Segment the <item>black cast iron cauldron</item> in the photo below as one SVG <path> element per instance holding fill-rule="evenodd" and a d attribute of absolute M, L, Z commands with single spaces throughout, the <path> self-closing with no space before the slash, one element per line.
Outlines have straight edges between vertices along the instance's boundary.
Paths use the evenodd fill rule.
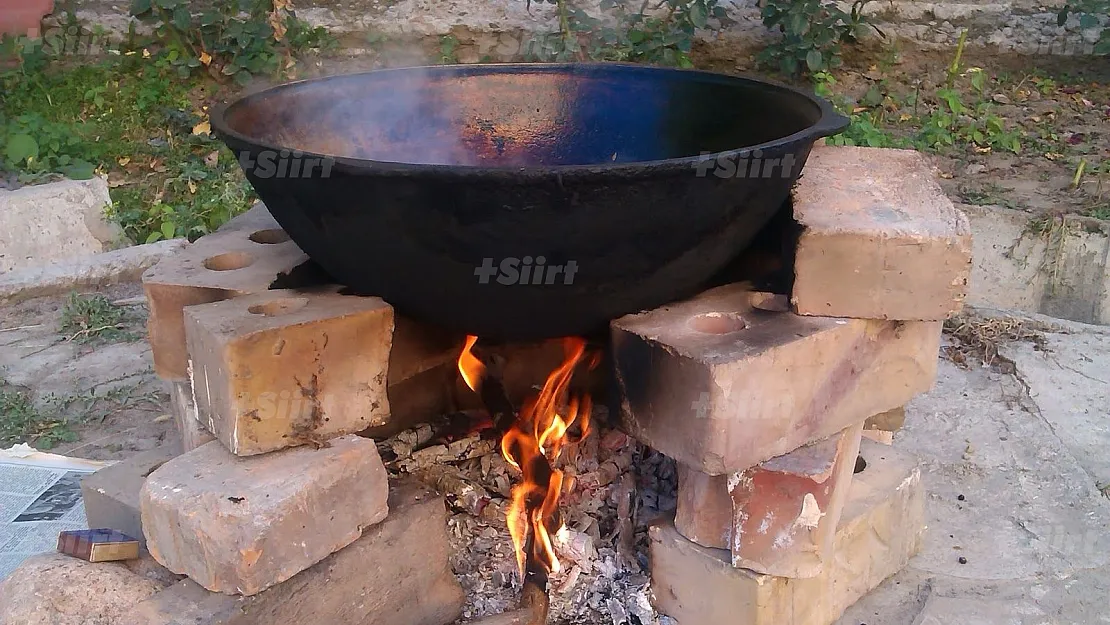
<path fill-rule="evenodd" d="M 277 220 L 300 247 L 337 280 L 359 293 L 380 295 L 404 315 L 489 339 L 520 340 L 590 333 L 612 319 L 695 294 L 710 276 L 739 254 L 786 199 L 816 139 L 841 131 L 848 122 L 825 101 L 797 90 L 758 80 L 706 72 L 617 64 L 509 64 L 390 69 L 290 83 L 244 97 L 211 115 L 214 129 L 238 157 L 248 179 Z"/>

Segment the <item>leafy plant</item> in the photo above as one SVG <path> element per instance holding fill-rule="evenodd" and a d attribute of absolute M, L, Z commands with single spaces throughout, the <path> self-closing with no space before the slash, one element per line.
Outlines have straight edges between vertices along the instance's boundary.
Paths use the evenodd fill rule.
<path fill-rule="evenodd" d="M 7 447 L 13 444 L 23 442 L 30 443 L 43 450 L 50 449 L 63 442 L 72 442 L 78 440 L 78 436 L 70 427 L 68 421 L 55 415 L 49 414 L 36 408 L 26 393 L 0 384 L 0 447 Z"/>
<path fill-rule="evenodd" d="M 863 9 L 871 0 L 854 0 L 848 11 L 842 10 L 837 2 L 824 0 L 764 0 L 761 10 L 761 17 L 765 26 L 782 34 L 781 39 L 765 48 L 757 58 L 761 64 L 789 75 L 818 72 L 842 65 L 841 52 L 844 45 L 856 42 L 868 29 L 872 29 L 881 36 L 885 36 L 864 14 Z"/>
<path fill-rule="evenodd" d="M 21 172 L 24 182 L 34 182 L 55 174 L 65 175 L 73 179 L 87 179 L 93 177 L 95 166 L 84 158 L 82 128 L 50 121 L 34 112 L 22 114 L 6 121 L 0 112 L 0 146 L 3 150 L 0 160 L 0 171 L 7 169 Z"/>
<path fill-rule="evenodd" d="M 113 305 L 107 297 L 101 294 L 83 295 L 73 292 L 67 299 L 62 312 L 60 331 L 67 335 L 67 339 L 81 343 L 104 342 L 123 340 L 131 340 L 137 337 L 123 329 L 127 316 L 125 309 Z"/>
<path fill-rule="evenodd" d="M 585 60 L 637 62 L 682 67 L 692 67 L 690 56 L 696 31 L 711 28 L 711 18 L 718 26 L 731 23 L 724 8 L 718 5 L 718 0 L 663 0 L 653 8 L 646 0 L 634 9 L 624 0 L 601 0 L 599 8 L 615 16 L 615 22 L 602 20 L 577 7 L 568 4 L 567 0 L 547 0 L 557 6 L 560 23 L 560 32 L 539 36 L 525 45 L 525 56 L 530 60 L 557 61 Z"/>
<path fill-rule="evenodd" d="M 325 29 L 310 27 L 295 16 L 290 0 L 214 0 L 198 13 L 192 12 L 189 0 L 131 0 L 131 14 L 154 25 L 155 32 L 162 45 L 161 58 L 185 77 L 202 68 L 214 77 L 228 77 L 243 85 L 255 74 L 276 74 L 291 64 L 292 52 L 303 47 L 331 45 Z"/>
<path fill-rule="evenodd" d="M 1094 48 L 1094 54 L 1105 55 L 1110 54 L 1110 0 L 1073 0 L 1065 5 L 1059 12 L 1057 16 L 1057 24 L 1062 27 L 1071 15 L 1077 15 L 1080 27 L 1085 29 L 1102 26 L 1100 38 Z"/>

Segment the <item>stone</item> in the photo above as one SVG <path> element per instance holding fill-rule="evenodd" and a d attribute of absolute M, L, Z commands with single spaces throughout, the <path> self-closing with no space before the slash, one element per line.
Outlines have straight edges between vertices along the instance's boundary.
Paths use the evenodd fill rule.
<path fill-rule="evenodd" d="M 187 452 L 216 439 L 200 419 L 196 404 L 191 380 L 186 382 L 172 381 L 168 382 L 171 410 L 180 439 L 180 445 L 182 452 Z"/>
<path fill-rule="evenodd" d="M 649 529 L 652 586 L 655 608 L 681 625 L 832 625 L 849 606 L 905 566 L 922 545 L 924 530 L 924 493 L 918 459 L 909 454 L 865 440 L 860 448 L 868 467 L 854 477 L 834 541 L 835 556 L 818 578 L 793 579 L 764 575 L 732 567 L 728 551 L 705 548 L 683 538 L 669 519 L 658 520 Z"/>
<path fill-rule="evenodd" d="M 101 469 L 81 480 L 81 490 L 87 521 L 90 528 L 108 528 L 116 530 L 140 541 L 141 547 L 145 545 L 140 513 L 140 492 L 147 477 L 155 470 L 181 453 L 180 446 L 171 444 L 141 453 Z"/>
<path fill-rule="evenodd" d="M 728 484 L 733 512 L 730 547 L 733 566 L 780 577 L 811 578 L 820 576 L 832 554 L 835 532 L 850 486 L 860 445 L 863 426 L 861 422 L 845 429 L 841 434 L 808 445 L 750 468 L 729 478 Z"/>
<path fill-rule="evenodd" d="M 442 497 L 412 482 L 402 481 L 391 486 L 389 501 L 390 514 L 384 521 L 367 529 L 358 540 L 287 581 L 247 598 L 209 592 L 190 580 L 182 581 L 135 607 L 118 625 L 302 625 L 306 623 L 341 623 L 353 625 L 447 625 L 460 617 L 466 596 L 450 569 L 445 506 Z"/>
<path fill-rule="evenodd" d="M 45 553 L 27 558 L 0 583 L 0 623 L 7 625 L 116 625 L 121 617 L 135 605 L 157 595 L 165 584 L 132 572 L 121 562 L 92 563 L 57 553 Z"/>
<path fill-rule="evenodd" d="M 194 399 L 200 420 L 232 453 L 242 456 L 260 454 L 302 444 L 310 444 L 384 424 L 390 412 L 386 386 L 394 323 L 393 309 L 380 298 L 345 296 L 335 292 L 274 291 L 185 308 L 184 317 Z"/>
<path fill-rule="evenodd" d="M 187 244 L 186 239 L 175 239 L 115 250 L 45 266 L 0 273 L 0 304 L 13 304 L 39 297 L 63 294 L 76 290 L 93 289 L 118 284 L 138 281 L 144 272 L 164 258 L 184 248 Z"/>
<path fill-rule="evenodd" d="M 175 573 L 185 574 L 209 591 L 253 595 L 286 580 L 356 540 L 364 529 L 387 517 L 387 475 L 373 440 L 347 436 L 331 440 L 322 448 L 301 447 L 249 458 L 235 457 L 215 441 L 172 459 L 150 474 L 141 492 L 142 523 L 149 551 L 159 563 Z"/>
<path fill-rule="evenodd" d="M 181 381 L 189 378 L 183 312 L 185 307 L 219 301 L 242 295 L 264 292 L 282 275 L 287 275 L 309 259 L 287 236 L 263 205 L 259 204 L 249 211 L 237 217 L 216 232 L 203 237 L 177 254 L 159 263 L 143 274 L 142 279 L 150 310 L 148 332 L 154 356 L 156 374 L 164 379 Z"/>
<path fill-rule="evenodd" d="M 84 181 L 66 180 L 40 185 L 28 186 L 15 190 L 0 189 L 0 273 L 63 262 L 75 258 L 86 257 L 120 247 L 125 240 L 122 230 L 106 216 L 105 209 L 111 205 L 106 181 L 98 176 Z"/>
<path fill-rule="evenodd" d="M 729 285 L 708 291 L 693 299 L 615 320 L 611 324 L 615 377 L 621 397 L 621 418 L 624 430 L 651 447 L 698 471 L 712 475 L 735 473 L 838 432 L 873 415 L 902 405 L 934 384 L 942 323 L 824 318 L 755 309 L 743 285 Z"/>
<path fill-rule="evenodd" d="M 825 147 L 814 149 L 794 190 L 794 217 L 802 228 L 795 260 L 795 277 L 791 301 L 798 314 L 852 318 L 908 320 L 942 320 L 960 311 L 967 295 L 971 264 L 971 230 L 967 217 L 955 208 L 939 185 L 936 172 L 925 156 L 915 151 L 858 147 Z"/>

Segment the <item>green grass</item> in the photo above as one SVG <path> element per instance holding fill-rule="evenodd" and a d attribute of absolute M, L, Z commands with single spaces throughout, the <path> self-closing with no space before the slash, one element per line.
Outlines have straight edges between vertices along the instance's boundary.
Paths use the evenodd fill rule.
<path fill-rule="evenodd" d="M 183 236 L 196 239 L 250 206 L 255 197 L 230 152 L 217 139 L 193 130 L 208 117 L 202 106 L 220 86 L 206 78 L 183 78 L 169 66 L 144 57 L 142 51 L 110 55 L 100 60 L 60 58 L 35 69 L 24 66 L 0 71 L 0 174 L 17 175 L 25 185 L 65 175 L 85 179 L 94 172 L 108 176 L 114 206 L 111 213 L 131 240 L 138 243 Z"/>
<path fill-rule="evenodd" d="M 101 343 L 125 340 L 134 340 L 138 338 L 134 333 L 126 331 L 125 324 L 128 320 L 128 313 L 123 307 L 114 306 L 108 298 L 101 294 L 87 295 L 71 293 L 63 307 L 60 330 L 68 339 L 81 343 Z"/>
<path fill-rule="evenodd" d="M 0 386 L 0 447 L 6 448 L 14 444 L 26 442 L 40 449 L 51 449 L 59 443 L 78 441 L 78 435 L 71 429 L 68 421 L 64 419 L 40 410 L 34 406 L 27 394 L 19 390 Z"/>

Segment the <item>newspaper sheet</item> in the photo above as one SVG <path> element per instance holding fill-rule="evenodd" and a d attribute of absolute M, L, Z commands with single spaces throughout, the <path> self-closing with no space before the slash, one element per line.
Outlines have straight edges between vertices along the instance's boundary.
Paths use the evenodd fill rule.
<path fill-rule="evenodd" d="M 0 580 L 5 577 L 30 555 L 56 550 L 58 533 L 64 530 L 86 529 L 87 525 L 80 488 L 80 479 L 106 465 L 102 463 L 38 452 L 23 444 L 7 450 L 0 450 Z"/>

